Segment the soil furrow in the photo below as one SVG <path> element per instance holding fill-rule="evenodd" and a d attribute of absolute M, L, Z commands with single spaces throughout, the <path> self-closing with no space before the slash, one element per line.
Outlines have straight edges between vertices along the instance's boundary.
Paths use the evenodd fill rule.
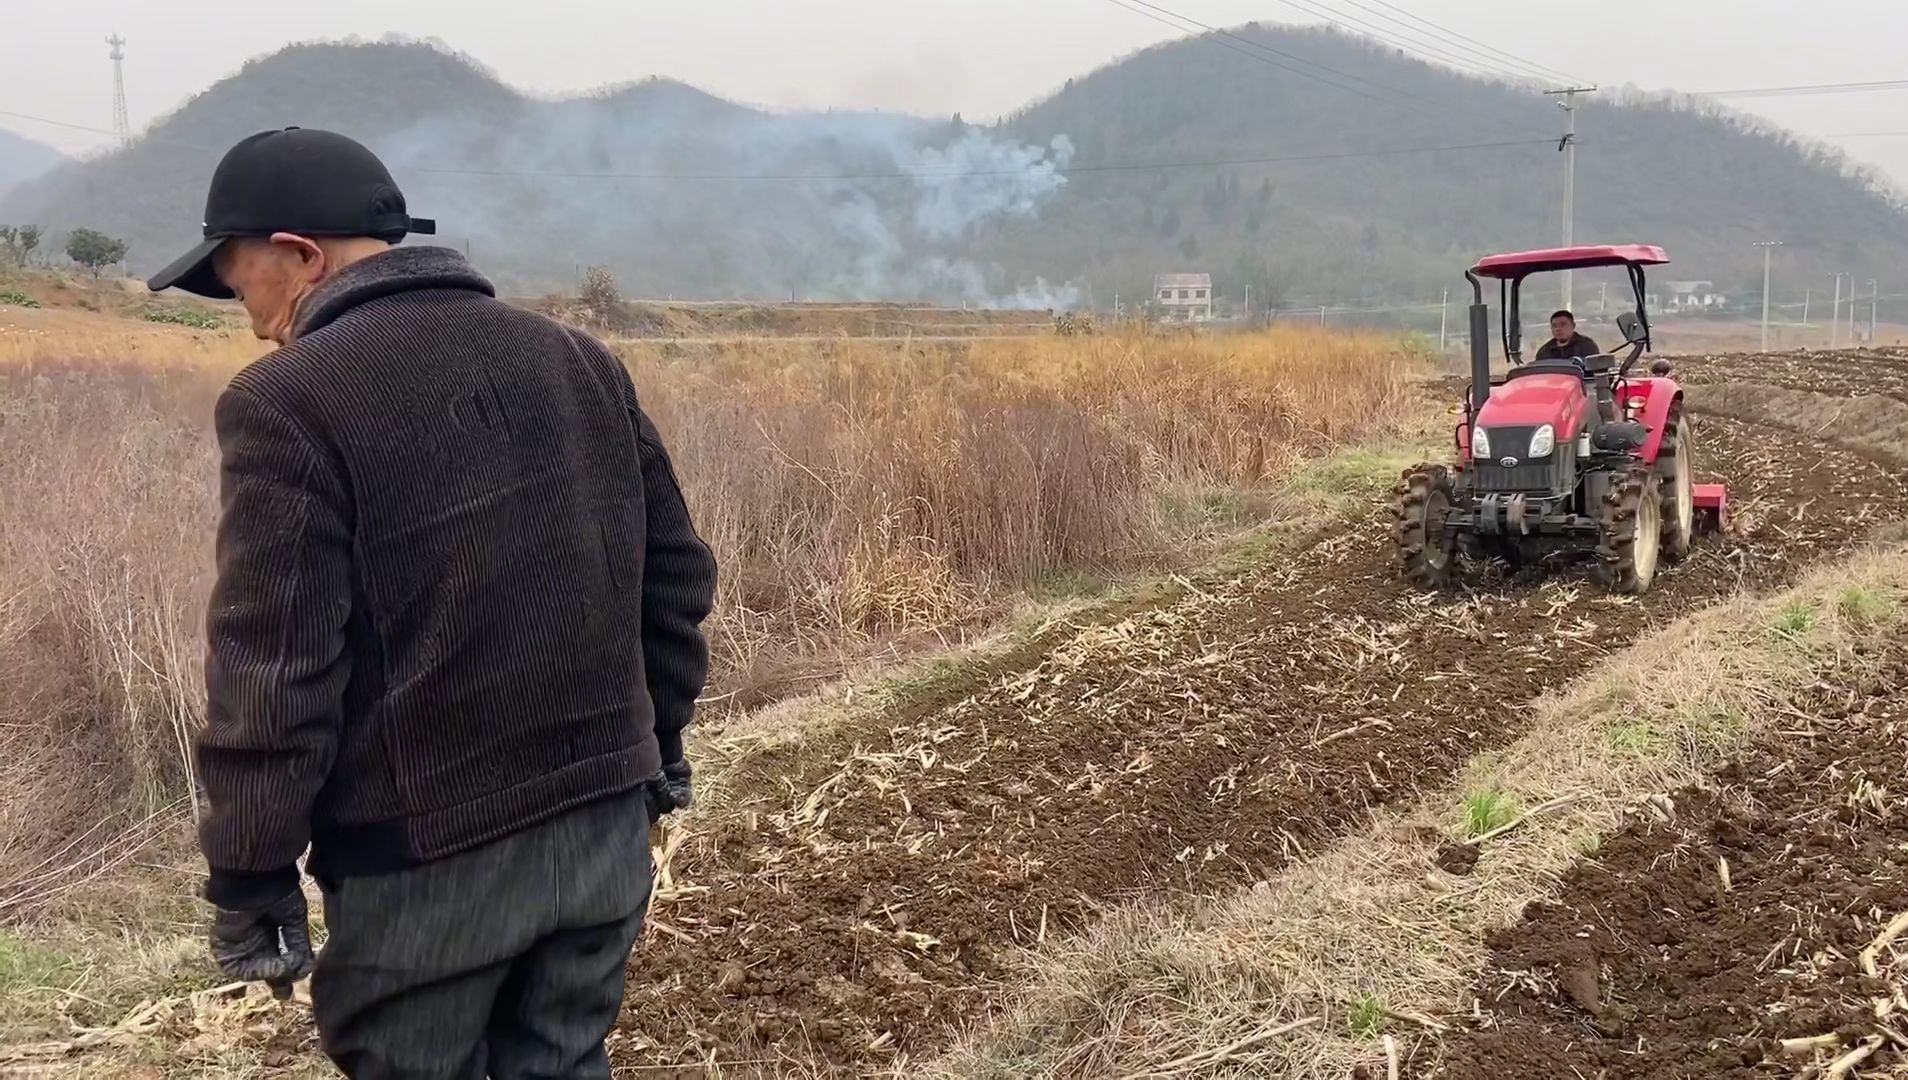
<path fill-rule="evenodd" d="M 1806 734 L 1771 735 L 1718 777 L 1720 785 L 1676 793 L 1671 823 L 1645 814 L 1563 879 L 1555 901 L 1530 905 L 1523 922 L 1494 936 L 1492 967 L 1476 987 L 1481 1006 L 1474 1028 L 1453 1033 L 1425 1054 L 1419 1074 L 1457 1079 L 1547 1075 L 1721 1080 L 1792 1076 L 1880 1036 L 1886 1039 L 1867 1067 L 1908 1066 L 1908 1046 L 1892 1039 L 1908 1021 L 1908 1007 L 1894 1002 L 1894 1022 L 1876 1021 L 1873 1001 L 1908 992 L 1908 946 L 1881 950 L 1875 979 L 1863 972 L 1859 956 L 1892 918 L 1908 910 L 1908 822 L 1897 792 L 1908 760 L 1908 666 L 1879 688 L 1818 687 L 1820 704 Z M 1784 1052 L 1781 1041 L 1832 1035 L 1834 1046 Z"/>
<path fill-rule="evenodd" d="M 991 985 L 1012 973 L 1015 950 L 1086 924 L 1104 904 L 1135 892 L 1206 893 L 1254 880 L 1362 822 L 1371 808 L 1444 780 L 1475 753 L 1513 739 L 1525 726 L 1523 703 L 1558 687 L 1648 630 L 1730 591 L 1781 584 L 1813 559 L 1846 549 L 1897 513 L 1908 484 L 1875 460 L 1829 446 L 1803 455 L 1740 420 L 1698 415 L 1698 474 L 1731 483 L 1739 532 L 1707 539 L 1642 602 L 1606 597 L 1581 569 L 1536 570 L 1437 598 L 1413 593 L 1396 582 L 1382 506 L 1356 527 L 1238 580 L 1081 632 L 1039 659 L 935 710 L 829 740 L 852 751 L 777 758 L 731 786 L 754 796 L 699 824 L 677 854 L 651 930 L 635 954 L 617 1056 L 627 1063 L 797 1060 L 851 1072 L 879 1068 L 938 1049 L 952 1025 L 983 1013 Z"/>

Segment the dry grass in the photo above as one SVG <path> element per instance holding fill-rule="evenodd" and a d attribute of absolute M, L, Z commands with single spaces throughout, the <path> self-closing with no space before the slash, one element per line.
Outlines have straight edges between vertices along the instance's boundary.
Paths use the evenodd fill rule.
<path fill-rule="evenodd" d="M 1383 429 L 1399 414 L 1405 381 L 1421 361 L 1384 338 L 1288 331 L 1231 339 L 1041 338 L 907 346 L 847 340 L 820 346 L 762 339 L 725 346 L 695 361 L 664 355 L 668 347 L 631 342 L 622 348 L 673 449 L 692 506 L 724 569 L 712 634 L 719 692 L 803 662 L 830 670 L 900 642 L 939 642 L 980 627 L 1028 590 L 1174 563 L 1265 515 L 1264 495 L 1295 460 Z M 207 421 L 222 380 L 260 350 L 244 333 L 193 332 L 65 309 L 0 311 L 0 667 L 9 675 L 0 686 L 0 922 L 25 918 L 136 856 L 156 837 L 177 837 L 190 809 L 186 745 L 202 710 L 202 623 L 216 505 L 216 456 Z"/>
<path fill-rule="evenodd" d="M 1360 1064 L 1383 1075 L 1386 1032 L 1408 1044 L 1455 1009 L 1485 961 L 1483 936 L 1516 920 L 1527 902 L 1553 891 L 1557 877 L 1648 796 L 1695 782 L 1756 727 L 1773 722 L 1818 678 L 1859 685 L 1882 659 L 1872 643 L 1904 632 L 1899 597 L 1908 592 L 1908 550 L 1896 546 L 1817 573 L 1781 598 L 1736 600 L 1691 617 L 1643 642 L 1542 709 L 1532 734 L 1479 762 L 1468 780 L 1401 813 L 1381 813 L 1368 830 L 1240 895 L 1174 913 L 1145 905 L 1118 912 L 1089 934 L 1029 959 L 1027 978 L 1008 1010 L 926 1073 L 950 1077 L 1183 1075 L 1194 1060 L 1200 1076 L 1278 1076 L 1340 1080 Z M 1481 860 L 1468 878 L 1451 877 L 1431 869 L 1439 845 L 1473 834 L 1477 806 L 1465 797 L 1482 789 L 1531 808 L 1530 816 L 1483 842 Z M 1313 1016 L 1323 1021 L 1273 1038 L 1265 1033 Z M 1793 611 L 1813 611 L 1806 630 L 1797 629 Z"/>
<path fill-rule="evenodd" d="M 644 397 L 683 463 L 691 504 L 724 565 L 716 645 L 732 671 L 787 655 L 852 654 L 874 642 L 958 626 L 1012 594 L 1072 575 L 1101 576 L 1182 556 L 1189 544 L 1255 521 L 1266 491 L 1296 461 L 1346 441 L 1367 437 L 1398 421 L 1402 384 L 1417 362 L 1383 339 L 1282 331 L 1260 336 L 1201 340 L 1134 337 L 1042 338 L 906 346 L 846 339 L 819 347 L 764 339 L 682 358 L 670 343 L 632 342 L 623 346 Z"/>

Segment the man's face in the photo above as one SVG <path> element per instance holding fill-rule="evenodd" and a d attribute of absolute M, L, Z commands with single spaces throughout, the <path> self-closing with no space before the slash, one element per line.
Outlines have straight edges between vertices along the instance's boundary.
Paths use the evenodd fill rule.
<path fill-rule="evenodd" d="M 311 239 L 281 232 L 268 238 L 237 237 L 223 245 L 214 257 L 213 268 L 220 280 L 235 293 L 250 317 L 255 336 L 283 346 L 291 339 L 300 303 L 323 279 L 327 260 L 323 249 Z"/>
<path fill-rule="evenodd" d="M 1574 321 L 1566 317 L 1560 316 L 1553 318 L 1550 324 L 1554 340 L 1560 343 L 1568 342 L 1574 333 Z"/>

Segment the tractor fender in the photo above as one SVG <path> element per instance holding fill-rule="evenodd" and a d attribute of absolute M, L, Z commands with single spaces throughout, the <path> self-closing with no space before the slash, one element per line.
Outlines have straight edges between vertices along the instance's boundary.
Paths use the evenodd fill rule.
<path fill-rule="evenodd" d="M 1635 418 L 1645 426 L 1647 434 L 1639 455 L 1640 461 L 1653 464 L 1659 455 L 1665 435 L 1672 406 L 1684 397 L 1680 387 L 1672 378 L 1653 377 L 1624 384 L 1618 392 L 1619 409 L 1626 411 L 1628 403 L 1639 396 L 1645 399 L 1643 408 L 1635 414 Z"/>

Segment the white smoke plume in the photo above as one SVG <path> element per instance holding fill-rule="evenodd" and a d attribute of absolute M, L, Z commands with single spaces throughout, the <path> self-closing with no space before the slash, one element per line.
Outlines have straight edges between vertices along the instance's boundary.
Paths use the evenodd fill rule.
<path fill-rule="evenodd" d="M 1077 307 L 1077 289 L 1020 280 L 966 256 L 975 232 L 992 223 L 1033 218 L 1065 188 L 1074 146 L 1062 135 L 1045 147 L 1004 140 L 983 129 L 892 114 L 853 112 L 770 114 L 726 103 L 675 83 L 651 82 L 597 97 L 553 102 L 527 101 L 502 121 L 494 110 L 431 119 L 371 141 L 404 185 L 413 213 L 438 219 L 440 243 L 469 243 L 475 260 L 508 287 L 529 291 L 566 287 L 581 266 L 607 265 L 631 296 L 719 299 L 901 300 L 1044 308 Z"/>

